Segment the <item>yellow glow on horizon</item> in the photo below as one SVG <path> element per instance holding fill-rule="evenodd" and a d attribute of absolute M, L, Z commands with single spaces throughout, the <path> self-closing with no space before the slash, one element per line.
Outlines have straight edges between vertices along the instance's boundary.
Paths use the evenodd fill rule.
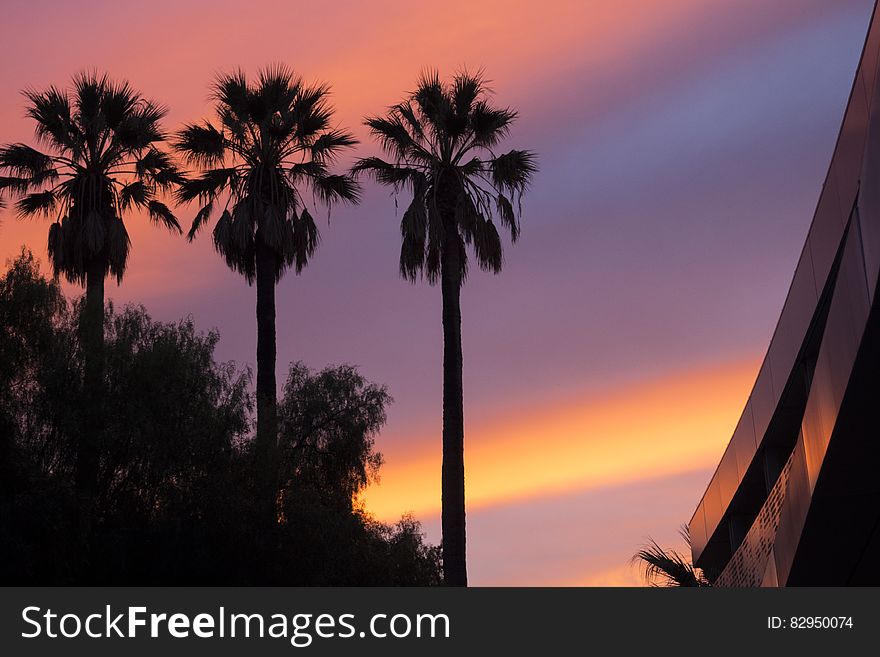
<path fill-rule="evenodd" d="M 675 374 L 584 399 L 511 410 L 509 416 L 466 427 L 466 491 L 469 509 L 563 492 L 621 484 L 709 466 L 718 460 L 732 432 L 757 371 L 757 363 L 750 359 Z M 382 520 L 392 520 L 409 511 L 421 517 L 440 511 L 440 448 L 438 435 L 435 447 L 405 460 L 390 460 L 383 468 L 381 483 L 366 490 L 364 499 L 367 509 Z"/>
<path fill-rule="evenodd" d="M 647 583 L 637 565 L 626 563 L 621 565 L 612 567 L 604 570 L 558 582 L 554 582 L 553 586 L 590 587 L 645 587 Z"/>

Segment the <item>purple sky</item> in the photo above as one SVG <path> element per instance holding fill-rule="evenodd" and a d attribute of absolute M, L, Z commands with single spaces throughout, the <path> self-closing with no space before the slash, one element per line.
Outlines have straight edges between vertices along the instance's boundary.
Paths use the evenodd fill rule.
<path fill-rule="evenodd" d="M 203 21 L 191 2 L 157 3 L 156 12 L 129 40 L 118 33 L 127 18 L 122 8 L 90 1 L 68 17 L 43 2 L 9 3 L 0 33 L 0 142 L 30 138 L 31 127 L 22 117 L 21 88 L 63 82 L 82 67 L 100 66 L 171 105 L 170 129 L 205 112 L 208 83 L 214 72 L 239 64 L 247 70 L 282 60 L 306 75 L 332 82 L 341 121 L 367 137 L 356 121 L 401 98 L 424 65 L 484 67 L 501 103 L 514 105 L 522 115 L 508 146 L 537 150 L 542 168 L 525 202 L 522 241 L 507 252 L 502 276 L 473 272 L 462 295 L 467 426 L 489 426 L 510 411 L 568 403 L 705 368 L 759 360 L 769 342 L 825 175 L 870 16 L 871 0 L 676 0 L 665 16 L 653 0 L 601 1 L 580 9 L 577 3 L 559 3 L 535 17 L 535 7 L 511 2 L 473 13 L 473 28 L 431 32 L 432 20 L 447 26 L 457 9 L 449 4 L 434 18 L 424 9 L 388 10 L 385 26 L 367 24 L 356 4 L 338 3 L 342 36 L 329 34 L 329 15 L 308 21 L 308 37 L 289 29 L 309 6 L 293 2 L 274 6 L 280 17 L 263 35 L 255 19 L 236 17 L 232 5 L 217 3 Z M 282 382 L 288 362 L 300 359 L 314 367 L 343 362 L 357 364 L 368 378 L 387 384 L 395 400 L 379 443 L 388 463 L 386 485 L 419 454 L 439 449 L 442 350 L 439 290 L 398 279 L 399 219 L 387 190 L 368 185 L 362 206 L 335 210 L 313 264 L 300 276 L 288 275 L 278 286 L 278 375 Z M 470 513 L 471 580 L 474 584 L 631 582 L 627 559 L 648 534 L 667 542 L 690 517 L 743 404 L 750 380 L 729 400 L 731 420 L 707 439 L 718 454 L 660 475 L 595 487 L 590 480 L 549 495 L 533 489 Z M 190 245 L 146 227 L 133 232 L 134 252 L 129 279 L 108 291 L 120 302 L 142 301 L 157 319 L 174 319 L 191 313 L 200 327 L 221 330 L 218 357 L 252 365 L 255 351 L 254 292 L 216 258 L 206 237 Z M 43 257 L 46 225 L 19 223 L 7 210 L 0 232 L 4 260 L 26 242 Z M 416 509 L 434 541 L 439 540 L 435 509 Z M 365 142 L 358 155 L 377 150 Z M 401 498 L 397 514 L 411 507 Z M 630 412 L 641 412 L 636 396 Z"/>

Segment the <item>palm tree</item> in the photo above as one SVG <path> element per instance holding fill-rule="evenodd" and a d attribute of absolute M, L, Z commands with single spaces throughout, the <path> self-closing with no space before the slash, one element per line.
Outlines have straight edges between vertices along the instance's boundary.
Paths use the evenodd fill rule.
<path fill-rule="evenodd" d="M 640 564 L 644 573 L 645 578 L 651 585 L 667 587 L 707 587 L 711 585 L 701 570 L 694 567 L 690 559 L 674 550 L 661 548 L 652 538 L 633 557 L 632 562 Z M 690 547 L 689 529 L 685 526 L 680 529 L 680 535 Z"/>
<path fill-rule="evenodd" d="M 218 77 L 213 92 L 218 123 L 187 124 L 177 137 L 176 147 L 189 163 L 202 169 L 201 173 L 178 186 L 177 199 L 184 203 L 199 200 L 200 206 L 187 236 L 190 241 L 219 209 L 213 232 L 213 245 L 232 270 L 243 275 L 251 286 L 256 282 L 257 350 L 257 432 L 255 448 L 261 491 L 268 513 L 272 513 L 276 491 L 277 412 L 276 381 L 275 285 L 291 266 L 299 274 L 314 253 L 319 240 L 319 232 L 305 202 L 306 192 L 329 207 L 334 201 L 358 202 L 358 186 L 348 175 L 332 175 L 327 168 L 342 150 L 357 143 L 351 133 L 331 127 L 333 111 L 328 102 L 329 88 L 324 84 L 308 85 L 284 67 L 278 66 L 262 70 L 253 84 L 240 72 Z"/>
<path fill-rule="evenodd" d="M 105 75 L 87 72 L 73 77 L 71 90 L 51 87 L 43 91 L 26 90 L 27 114 L 36 123 L 37 148 L 19 142 L 0 147 L 0 170 L 9 175 L 0 178 L 0 190 L 18 197 L 16 208 L 20 217 L 44 216 L 54 219 L 48 234 L 48 253 L 55 275 L 86 288 L 79 330 L 84 357 L 85 424 L 78 437 L 75 479 L 81 514 L 81 532 L 87 532 L 97 485 L 98 453 L 102 432 L 104 281 L 108 273 L 121 282 L 127 266 L 131 242 L 122 216 L 135 209 L 144 210 L 152 221 L 181 233 L 176 217 L 158 197 L 181 178 L 167 155 L 157 147 L 165 139 L 160 124 L 167 109 L 144 98 L 126 82 L 114 82 Z"/>
<path fill-rule="evenodd" d="M 368 118 L 365 122 L 390 158 L 369 157 L 358 161 L 352 170 L 356 174 L 366 173 L 397 190 L 404 186 L 413 196 L 401 222 L 402 245 L 399 264 L 401 275 L 414 283 L 421 273 L 431 285 L 441 282 L 444 343 L 442 485 L 442 545 L 445 584 L 463 586 L 467 584 L 465 548 L 464 445 L 460 292 L 468 270 L 466 245 L 470 245 L 481 269 L 497 273 L 502 269 L 502 243 L 493 217 L 508 231 L 513 242 L 519 237 L 518 209 L 521 196 L 537 169 L 534 153 L 516 149 L 496 156 L 495 149 L 507 134 L 518 113 L 511 109 L 492 106 L 482 75 L 456 74 L 450 82 L 441 82 L 436 71 L 420 77 L 415 93 L 391 108 L 385 116 Z"/>

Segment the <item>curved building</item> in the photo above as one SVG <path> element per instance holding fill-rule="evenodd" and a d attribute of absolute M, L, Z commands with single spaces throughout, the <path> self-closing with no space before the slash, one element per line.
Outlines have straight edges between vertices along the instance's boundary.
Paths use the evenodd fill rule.
<path fill-rule="evenodd" d="M 873 585 L 880 583 L 880 413 L 880 303 L 877 289 L 880 276 L 880 82 L 877 78 L 880 49 L 880 17 L 875 9 L 824 187 L 780 317 L 756 381 L 727 448 L 689 524 L 694 562 L 716 586 Z"/>

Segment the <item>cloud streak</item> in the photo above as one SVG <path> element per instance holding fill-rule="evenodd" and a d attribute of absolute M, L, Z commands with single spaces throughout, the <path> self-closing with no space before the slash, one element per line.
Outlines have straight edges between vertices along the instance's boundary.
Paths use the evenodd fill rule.
<path fill-rule="evenodd" d="M 617 390 L 514 409 L 508 408 L 494 417 L 468 424 L 466 451 L 467 492 L 470 509 L 522 501 L 541 496 L 622 484 L 711 466 L 728 439 L 757 371 L 758 361 L 750 359 L 673 374 Z M 392 519 L 407 511 L 421 516 L 439 510 L 439 447 L 427 436 L 413 441 L 422 447 L 417 453 L 387 454 L 381 484 L 365 492 L 366 507 L 383 519 Z"/>

